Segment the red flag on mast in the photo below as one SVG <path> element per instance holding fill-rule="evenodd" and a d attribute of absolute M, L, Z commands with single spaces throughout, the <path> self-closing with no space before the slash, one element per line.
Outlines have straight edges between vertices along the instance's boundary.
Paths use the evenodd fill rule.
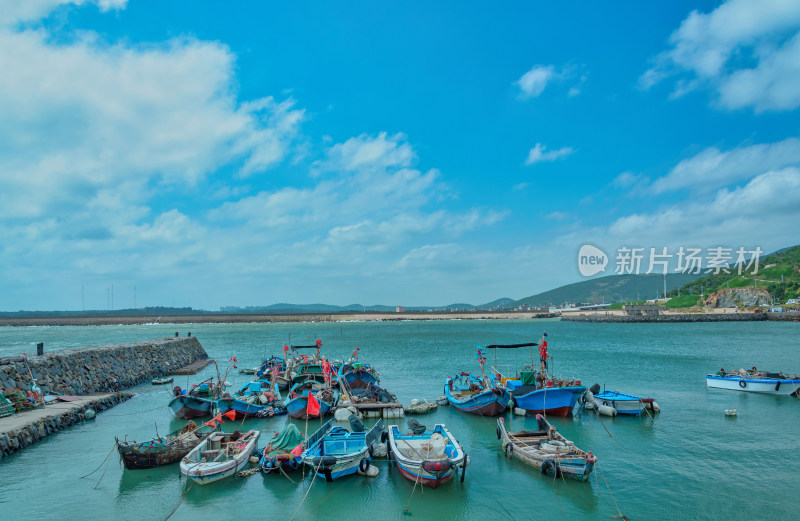
<path fill-rule="evenodd" d="M 307 403 L 307 416 L 318 416 L 320 412 L 320 404 L 313 394 L 309 393 Z"/>

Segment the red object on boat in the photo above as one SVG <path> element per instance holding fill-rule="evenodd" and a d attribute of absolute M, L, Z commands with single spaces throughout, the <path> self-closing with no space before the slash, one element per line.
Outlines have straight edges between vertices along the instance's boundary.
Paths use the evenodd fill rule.
<path fill-rule="evenodd" d="M 553 387 L 553 383 L 552 381 L 548 381 L 546 386 L 549 388 L 552 388 Z"/>
<path fill-rule="evenodd" d="M 581 380 L 576 380 L 575 383 L 576 386 L 580 386 L 581 384 Z"/>

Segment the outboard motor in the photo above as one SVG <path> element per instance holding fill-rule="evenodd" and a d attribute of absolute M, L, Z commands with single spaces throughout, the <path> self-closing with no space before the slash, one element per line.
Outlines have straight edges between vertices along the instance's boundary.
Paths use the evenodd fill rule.
<path fill-rule="evenodd" d="M 421 424 L 413 418 L 407 418 L 407 424 L 408 428 L 416 435 L 422 434 L 426 431 L 427 427 Z"/>
<path fill-rule="evenodd" d="M 366 428 L 361 421 L 354 413 L 349 416 L 349 420 L 352 432 L 365 432 Z"/>
<path fill-rule="evenodd" d="M 597 383 L 595 383 L 589 390 L 591 391 L 593 395 L 597 395 L 601 390 L 601 386 Z"/>

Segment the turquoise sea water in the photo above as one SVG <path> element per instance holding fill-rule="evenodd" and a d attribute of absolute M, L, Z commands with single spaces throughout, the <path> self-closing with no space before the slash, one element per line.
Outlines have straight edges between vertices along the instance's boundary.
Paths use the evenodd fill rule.
<path fill-rule="evenodd" d="M 265 354 L 279 354 L 283 343 L 306 344 L 318 337 L 324 341 L 323 353 L 345 359 L 357 344 L 361 349 L 361 359 L 377 365 L 384 385 L 405 404 L 414 398 L 434 399 L 441 394 L 445 376 L 461 370 L 477 370 L 475 344 L 535 342 L 546 329 L 556 373 L 632 394 L 654 396 L 663 412 L 652 418 L 599 418 L 589 411 L 550 420 L 564 436 L 598 456 L 598 465 L 590 483 L 554 480 L 502 455 L 493 420 L 461 414 L 448 407 L 415 419 L 427 425 L 444 422 L 462 443 L 471 460 L 464 483 L 452 482 L 436 490 L 416 488 L 385 462 L 376 462 L 381 472 L 377 478 L 354 476 L 330 483 L 291 473 L 294 484 L 281 475 L 255 475 L 189 489 L 181 503 L 185 484 L 176 465 L 152 470 L 122 471 L 114 452 L 112 463 L 84 479 L 79 478 L 99 466 L 113 446 L 115 435 L 141 441 L 183 425 L 167 410 L 168 390 L 143 384 L 135 398 L 98 415 L 95 420 L 73 427 L 0 461 L 0 519 L 164 519 L 177 507 L 171 519 L 290 519 L 297 509 L 296 519 L 571 519 L 610 519 L 620 511 L 630 519 L 796 519 L 800 399 L 706 389 L 704 375 L 720 368 L 749 367 L 800 372 L 797 323 L 585 324 L 544 320 L 466 321 L 178 325 L 24 328 L 0 328 L 0 356 L 35 351 L 35 342 L 44 341 L 47 350 L 151 339 L 192 331 L 211 356 L 226 361 L 235 354 L 241 367 L 253 367 Z M 286 417 L 225 424 L 225 430 L 257 428 L 267 437 L 283 427 Z M 515 367 L 531 361 L 528 350 L 502 350 L 498 364 Z M 505 416 L 515 430 L 534 426 L 536 420 Z M 213 366 L 187 380 L 198 381 L 214 374 Z M 235 373 L 231 377 L 237 387 L 249 377 Z M 723 416 L 727 408 L 739 409 L 737 418 Z"/>

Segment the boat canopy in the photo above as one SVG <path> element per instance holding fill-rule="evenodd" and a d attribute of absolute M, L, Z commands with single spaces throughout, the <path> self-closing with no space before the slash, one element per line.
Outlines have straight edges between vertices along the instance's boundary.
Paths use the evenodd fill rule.
<path fill-rule="evenodd" d="M 534 347 L 540 345 L 537 343 L 523 343 L 519 344 L 508 344 L 506 345 L 494 344 L 486 346 L 485 349 L 500 349 L 511 348 L 530 347 Z"/>

